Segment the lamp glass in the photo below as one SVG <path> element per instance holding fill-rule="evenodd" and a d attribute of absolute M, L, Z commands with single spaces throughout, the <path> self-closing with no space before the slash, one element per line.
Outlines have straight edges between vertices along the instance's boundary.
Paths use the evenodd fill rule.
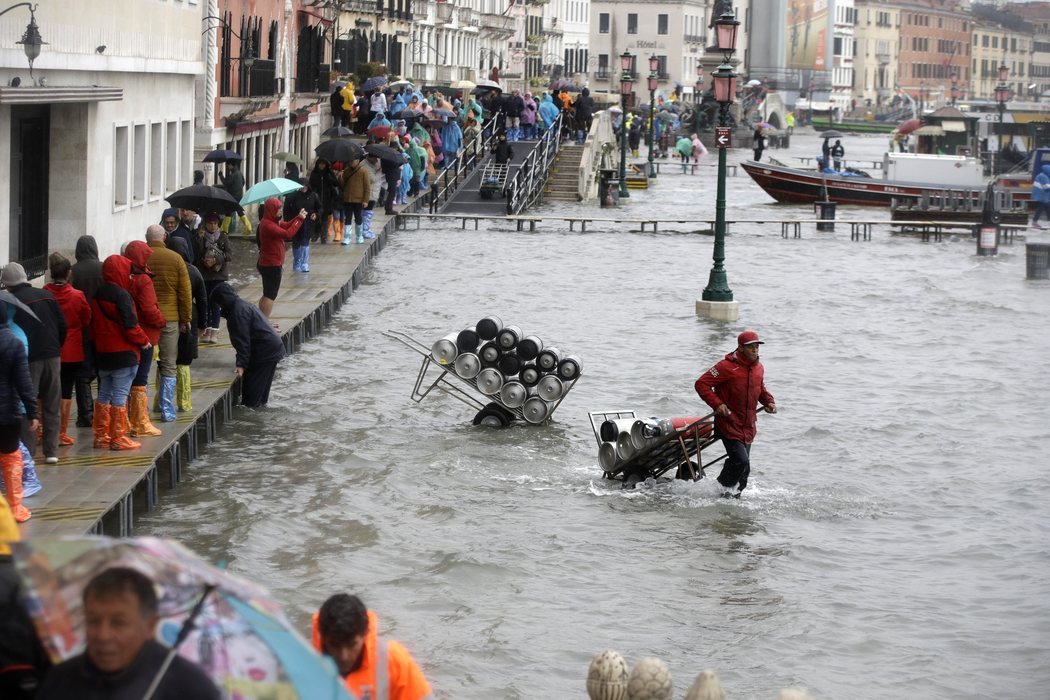
<path fill-rule="evenodd" d="M 650 72 L 655 73 L 658 71 L 660 62 L 658 57 L 652 54 L 649 59 L 649 68 Z"/>
<path fill-rule="evenodd" d="M 629 80 L 624 80 L 622 79 L 620 83 L 620 94 L 624 96 L 631 95 L 633 88 L 633 81 Z"/>
<path fill-rule="evenodd" d="M 1009 89 L 1004 86 L 998 86 L 995 90 L 995 98 L 997 102 L 1003 103 L 1009 101 Z"/>
<path fill-rule="evenodd" d="M 999 81 L 1004 82 L 1008 79 L 1009 75 L 1009 68 L 1004 64 L 999 66 L 998 71 L 998 75 Z"/>
<path fill-rule="evenodd" d="M 41 44 L 34 42 L 25 42 L 23 45 L 23 49 L 27 59 L 31 62 L 35 60 L 39 55 L 41 51 Z"/>
<path fill-rule="evenodd" d="M 648 87 L 651 93 L 658 89 L 659 83 L 659 79 L 656 77 L 648 77 Z"/>
<path fill-rule="evenodd" d="M 717 102 L 725 104 L 732 103 L 736 90 L 737 75 L 730 70 L 725 71 L 721 68 L 712 75 L 714 97 Z"/>
<path fill-rule="evenodd" d="M 628 51 L 620 55 L 621 69 L 624 72 L 628 72 L 632 70 L 634 56 Z"/>
<path fill-rule="evenodd" d="M 717 43 L 718 49 L 724 52 L 730 52 L 735 51 L 739 23 L 732 14 L 725 13 L 715 21 Z"/>

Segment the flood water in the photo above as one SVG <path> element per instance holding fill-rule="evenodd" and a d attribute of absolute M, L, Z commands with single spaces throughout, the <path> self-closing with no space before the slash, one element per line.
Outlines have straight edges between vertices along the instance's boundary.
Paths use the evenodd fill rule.
<path fill-rule="evenodd" d="M 1050 374 L 1050 284 L 1025 280 L 1024 244 L 1002 247 L 998 257 L 977 257 L 969 236 L 928 243 L 877 228 L 872 241 L 851 242 L 848 228 L 784 240 L 777 225 L 738 225 L 727 240 L 727 269 L 742 319 L 729 325 L 695 317 L 694 304 L 707 280 L 713 241 L 704 222 L 657 234 L 630 232 L 624 224 L 573 233 L 551 221 L 532 234 L 501 225 L 465 232 L 452 225 L 397 232 L 331 329 L 282 364 L 267 410 L 238 410 L 180 487 L 142 520 L 136 533 L 175 537 L 205 556 L 268 586 L 305 633 L 311 612 L 332 592 L 357 592 L 420 662 L 440 699 L 582 698 L 590 657 L 610 647 L 633 663 L 648 655 L 670 665 L 679 699 L 702 669 L 715 669 L 732 698 L 771 698 L 784 686 L 804 685 L 818 698 L 1037 698 L 1050 688 L 1050 474 L 1050 412 L 1044 403 Z M 781 412 L 760 416 L 750 485 L 742 501 L 721 501 L 714 481 L 645 484 L 629 493 L 602 479 L 587 411 L 629 409 L 644 415 L 689 415 L 703 408 L 692 387 L 695 378 L 734 346 L 736 334 L 747 326 L 760 331 L 767 382 Z M 439 394 L 416 404 L 408 398 L 422 357 L 381 335 L 392 328 L 430 343 L 491 313 L 583 358 L 585 374 L 546 427 L 472 428 L 472 409 Z M 648 192 L 636 192 L 616 215 L 713 219 L 715 169 L 684 177 L 669 169 Z M 775 205 L 742 171 L 729 179 L 729 218 L 813 217 L 808 207 Z M 846 158 L 880 158 L 885 137 L 849 137 Z M 796 134 L 791 152 L 766 151 L 779 160 L 819 153 L 819 140 Z M 590 204 L 541 207 L 540 212 L 613 215 Z M 840 209 L 840 217 L 888 217 L 888 210 Z"/>

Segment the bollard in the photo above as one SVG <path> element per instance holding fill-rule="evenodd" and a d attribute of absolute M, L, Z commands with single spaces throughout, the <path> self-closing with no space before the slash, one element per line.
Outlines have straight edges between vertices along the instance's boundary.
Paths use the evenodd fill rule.
<path fill-rule="evenodd" d="M 1043 280 L 1050 279 L 1050 244 L 1038 243 L 1027 243 L 1026 246 L 1027 279 L 1039 279 Z"/>
<path fill-rule="evenodd" d="M 977 241 L 977 255 L 982 256 L 992 256 L 997 255 L 1000 232 L 1000 227 L 998 223 L 983 223 L 975 226 L 975 233 Z"/>
<path fill-rule="evenodd" d="M 725 700 L 726 696 L 719 679 L 714 671 L 707 670 L 699 674 L 686 696 L 686 700 Z"/>
<path fill-rule="evenodd" d="M 835 231 L 835 226 L 834 221 L 836 217 L 836 203 L 831 201 L 816 201 L 814 204 L 814 209 L 818 214 L 818 218 L 822 220 L 816 224 L 816 231 Z"/>
<path fill-rule="evenodd" d="M 628 681 L 628 700 L 671 700 L 673 693 L 672 678 L 668 667 L 662 660 L 651 657 L 647 657 L 638 662 L 630 674 Z"/>
<path fill-rule="evenodd" d="M 626 662 L 618 652 L 612 650 L 608 650 L 594 657 L 588 670 L 586 686 L 590 700 L 626 700 L 629 672 Z"/>

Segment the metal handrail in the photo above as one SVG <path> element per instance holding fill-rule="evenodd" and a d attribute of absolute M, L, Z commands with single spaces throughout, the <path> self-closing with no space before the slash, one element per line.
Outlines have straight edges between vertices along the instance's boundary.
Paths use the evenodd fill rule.
<path fill-rule="evenodd" d="M 541 138 L 539 143 L 519 167 L 507 191 L 507 215 L 516 215 L 537 200 L 546 182 L 550 167 L 559 150 L 563 115 L 559 116 Z"/>
<path fill-rule="evenodd" d="M 458 189 L 478 166 L 485 155 L 489 152 L 496 137 L 496 130 L 492 129 L 487 139 L 475 138 L 473 152 L 468 154 L 464 148 L 464 157 L 458 158 L 455 168 L 445 168 L 436 176 L 431 186 L 431 192 L 428 202 L 429 213 L 436 213 L 453 197 Z"/>

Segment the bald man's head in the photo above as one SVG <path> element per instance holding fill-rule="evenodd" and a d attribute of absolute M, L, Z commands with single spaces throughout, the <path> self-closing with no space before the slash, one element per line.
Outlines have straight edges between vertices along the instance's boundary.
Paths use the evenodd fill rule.
<path fill-rule="evenodd" d="M 164 242 L 167 236 L 166 232 L 162 226 L 158 224 L 152 224 L 147 228 L 145 238 L 146 242 L 157 241 Z"/>

